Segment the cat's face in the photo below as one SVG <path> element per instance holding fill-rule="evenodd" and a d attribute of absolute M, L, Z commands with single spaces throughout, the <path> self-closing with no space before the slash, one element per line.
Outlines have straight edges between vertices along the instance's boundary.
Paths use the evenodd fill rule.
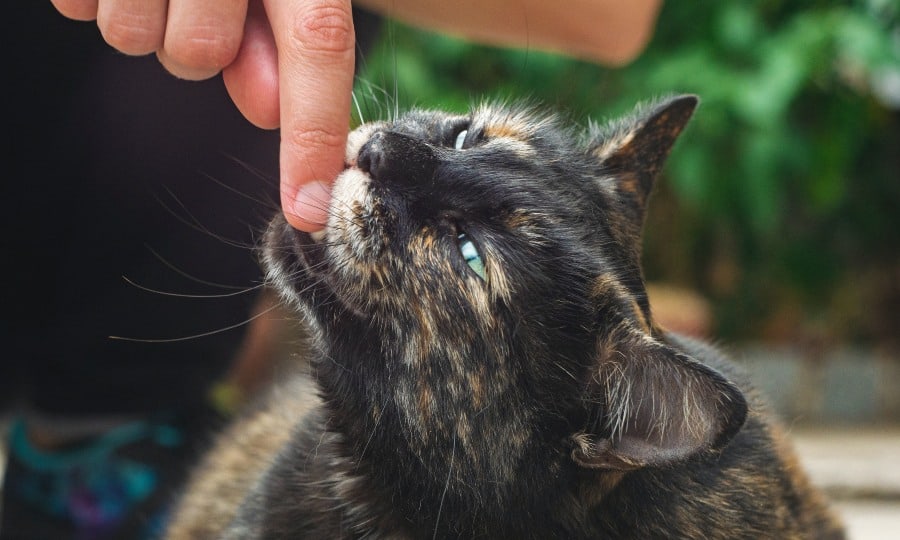
<path fill-rule="evenodd" d="M 532 347 L 545 343 L 557 329 L 572 340 L 588 326 L 593 309 L 588 299 L 597 277 L 604 276 L 617 283 L 616 273 L 631 273 L 626 279 L 640 281 L 632 239 L 623 237 L 612 183 L 597 159 L 574 132 L 560 125 L 556 119 L 523 109 L 482 106 L 466 117 L 437 112 L 412 112 L 392 122 L 366 124 L 351 134 L 346 157 L 346 169 L 335 182 L 327 228 L 316 240 L 300 233 L 294 238 L 298 259 L 329 291 L 344 310 L 386 327 L 398 326 L 393 337 L 410 337 L 401 359 L 411 366 L 423 361 L 429 348 L 457 349 L 481 337 L 496 345 L 513 346 L 503 341 L 537 338 Z M 642 311 L 629 308 L 629 314 L 646 326 Z M 543 326 L 538 336 L 526 331 L 529 326 Z"/>
<path fill-rule="evenodd" d="M 436 112 L 413 112 L 393 122 L 368 124 L 351 134 L 346 157 L 347 168 L 335 183 L 328 225 L 318 243 L 323 248 L 304 250 L 314 264 L 320 254 L 328 284 L 346 308 L 367 317 L 392 320 L 418 302 L 427 304 L 419 326 L 428 328 L 431 315 L 457 319 L 466 325 L 496 325 L 496 308 L 516 309 L 516 296 L 535 287 L 552 285 L 556 268 L 567 269 L 560 257 L 575 255 L 577 268 L 593 260 L 588 253 L 560 253 L 560 249 L 583 251 L 582 238 L 594 237 L 597 231 L 573 229 L 590 209 L 597 188 L 591 185 L 594 165 L 577 151 L 572 135 L 549 120 L 526 112 L 483 107 L 466 117 Z"/>
<path fill-rule="evenodd" d="M 658 371 L 647 358 L 674 354 L 659 340 L 650 316 L 639 265 L 639 236 L 651 183 L 697 100 L 683 96 L 646 110 L 622 122 L 579 135 L 556 119 L 525 108 L 482 106 L 466 117 L 418 110 L 393 121 L 363 125 L 349 136 L 345 170 L 335 181 L 326 230 L 315 238 L 294 230 L 278 217 L 268 234 L 266 257 L 271 282 L 316 319 L 329 355 L 340 366 L 326 398 L 351 402 L 356 413 L 375 422 L 390 410 L 389 429 L 398 429 L 421 460 L 445 458 L 451 446 L 474 476 L 501 481 L 515 474 L 521 456 L 537 447 L 579 454 L 582 466 L 625 468 L 655 461 L 657 445 L 675 444 L 675 455 L 711 445 L 725 428 L 697 403 L 692 404 L 661 375 L 684 369 L 700 379 L 709 375 L 686 358 Z M 649 414 L 694 413 L 690 421 L 714 424 L 705 431 L 676 418 L 664 429 Z M 658 394 L 653 411 L 642 411 L 635 384 Z M 703 382 L 713 395 L 724 382 L 714 378 Z M 615 453 L 606 440 L 625 443 Z M 570 435 L 574 450 L 558 443 Z M 720 399 L 712 395 L 709 407 L 717 409 Z"/>

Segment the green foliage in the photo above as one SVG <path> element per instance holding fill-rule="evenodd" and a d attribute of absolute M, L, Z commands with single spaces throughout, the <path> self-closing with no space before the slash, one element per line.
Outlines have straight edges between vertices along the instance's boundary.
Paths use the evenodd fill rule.
<path fill-rule="evenodd" d="M 648 277 L 683 283 L 702 290 L 715 301 L 720 334 L 730 338 L 755 337 L 771 329 L 772 320 L 809 329 L 822 320 L 840 321 L 825 329 L 843 338 L 874 337 L 900 329 L 883 323 L 900 292 L 884 290 L 884 279 L 861 280 L 860 276 L 900 276 L 900 54 L 900 8 L 895 0 L 821 1 L 709 1 L 665 3 L 653 41 L 640 58 L 626 68 L 608 69 L 586 62 L 534 51 L 497 50 L 390 24 L 379 48 L 368 59 L 368 67 L 356 90 L 364 117 L 379 116 L 378 106 L 405 108 L 414 105 L 462 110 L 483 97 L 534 98 L 579 118 L 603 119 L 629 110 L 636 101 L 676 92 L 697 93 L 703 101 L 695 119 L 676 148 L 653 205 L 645 255 Z"/>

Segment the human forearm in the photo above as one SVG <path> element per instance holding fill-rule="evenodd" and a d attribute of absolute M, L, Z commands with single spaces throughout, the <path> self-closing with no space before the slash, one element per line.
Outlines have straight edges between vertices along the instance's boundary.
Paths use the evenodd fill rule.
<path fill-rule="evenodd" d="M 610 65 L 621 65 L 633 60 L 645 47 L 651 37 L 662 0 L 569 0 L 565 2 L 549 2 L 544 0 L 357 0 L 355 3 L 387 16 L 418 26 L 444 32 L 487 44 L 554 51 Z"/>

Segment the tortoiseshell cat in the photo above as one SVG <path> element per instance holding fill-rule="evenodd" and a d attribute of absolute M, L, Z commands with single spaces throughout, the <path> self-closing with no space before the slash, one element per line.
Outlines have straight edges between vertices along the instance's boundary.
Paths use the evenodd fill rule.
<path fill-rule="evenodd" d="M 578 135 L 554 117 L 525 108 L 484 106 L 465 116 L 416 111 L 389 122 L 363 125 L 349 137 L 345 171 L 337 178 L 324 237 L 313 238 L 276 217 L 265 238 L 264 257 L 270 281 L 312 324 L 318 348 L 309 371 L 281 385 L 223 435 L 194 478 L 168 531 L 169 539 L 196 538 L 843 538 L 840 526 L 807 481 L 790 448 L 753 393 L 724 357 L 710 346 L 668 333 L 653 322 L 640 267 L 640 234 L 652 182 L 698 102 L 694 96 L 677 96 L 640 109 L 628 118 Z"/>

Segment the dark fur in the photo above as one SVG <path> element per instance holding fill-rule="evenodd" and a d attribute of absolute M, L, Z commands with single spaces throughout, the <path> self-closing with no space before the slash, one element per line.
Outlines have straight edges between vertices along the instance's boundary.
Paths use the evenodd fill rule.
<path fill-rule="evenodd" d="M 265 258 L 271 281 L 312 322 L 320 351 L 310 363 L 319 398 L 286 391 L 246 415 L 241 424 L 258 427 L 255 439 L 239 426 L 226 435 L 199 473 L 169 531 L 169 538 L 223 537 L 228 538 L 842 538 L 841 530 L 805 477 L 769 416 L 731 365 L 713 348 L 665 332 L 653 322 L 640 268 L 640 232 L 653 181 L 696 104 L 696 97 L 680 96 L 639 109 L 630 117 L 580 136 L 553 118 L 527 109 L 484 106 L 465 116 L 416 111 L 390 122 L 362 126 L 350 139 L 346 171 L 336 184 L 326 239 L 319 244 L 276 217 L 266 237 Z M 479 247 L 487 271 L 485 281 L 468 268 L 457 246 L 461 231 Z M 465 149 L 452 148 L 459 130 L 468 129 Z M 266 446 L 265 430 L 289 442 Z"/>

